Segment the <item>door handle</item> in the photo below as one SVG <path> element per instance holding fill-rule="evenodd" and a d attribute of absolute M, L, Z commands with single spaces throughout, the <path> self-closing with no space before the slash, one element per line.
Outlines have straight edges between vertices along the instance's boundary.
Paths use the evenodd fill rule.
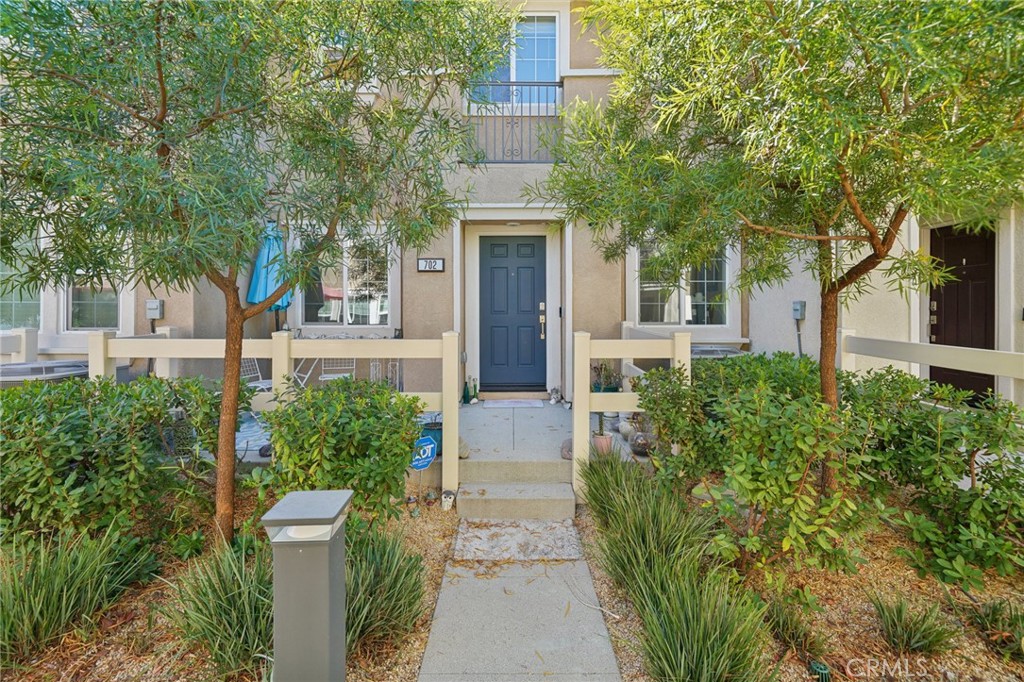
<path fill-rule="evenodd" d="M 543 340 L 545 339 L 545 334 L 546 316 L 542 314 L 539 315 L 540 331 L 540 339 Z"/>

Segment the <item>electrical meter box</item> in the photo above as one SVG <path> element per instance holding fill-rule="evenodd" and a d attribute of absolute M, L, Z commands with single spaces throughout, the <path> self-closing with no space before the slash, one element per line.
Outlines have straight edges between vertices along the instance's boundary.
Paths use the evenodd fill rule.
<path fill-rule="evenodd" d="M 792 301 L 792 312 L 794 320 L 804 320 L 806 316 L 806 301 Z"/>
<path fill-rule="evenodd" d="M 146 320 L 161 320 L 164 316 L 164 300 L 160 299 L 147 299 L 145 305 Z"/>

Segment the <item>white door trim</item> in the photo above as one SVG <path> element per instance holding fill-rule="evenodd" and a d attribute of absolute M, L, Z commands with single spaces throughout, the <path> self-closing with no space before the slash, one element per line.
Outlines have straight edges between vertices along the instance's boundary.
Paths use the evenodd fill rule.
<path fill-rule="evenodd" d="M 466 358 L 466 374 L 480 379 L 480 289 L 479 285 L 480 263 L 480 236 L 544 236 L 546 258 L 545 299 L 548 322 L 546 326 L 546 384 L 548 389 L 561 384 L 561 353 L 562 335 L 557 313 L 561 300 L 561 232 L 552 230 L 547 224 L 527 224 L 515 226 L 472 224 L 474 210 L 468 210 L 467 222 L 463 224 L 464 241 L 464 262 L 456 276 L 462 279 L 465 296 L 465 321 L 464 330 Z M 521 209 L 523 216 L 509 210 L 504 212 L 503 218 L 507 220 L 534 220 L 535 211 Z M 487 219 L 493 219 L 492 215 L 487 215 Z"/>

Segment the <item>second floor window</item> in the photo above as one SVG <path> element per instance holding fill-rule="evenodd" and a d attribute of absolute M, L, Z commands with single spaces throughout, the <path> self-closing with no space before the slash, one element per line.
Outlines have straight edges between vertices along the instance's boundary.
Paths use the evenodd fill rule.
<path fill-rule="evenodd" d="M 516 40 L 512 47 L 508 60 L 494 70 L 486 80 L 491 84 L 478 86 L 475 92 L 475 98 L 487 103 L 548 104 L 557 103 L 558 90 L 551 85 L 544 86 L 539 84 L 554 84 L 558 79 L 557 20 L 555 16 L 536 15 L 523 17 L 516 25 Z"/>
<path fill-rule="evenodd" d="M 386 326 L 390 325 L 391 285 L 391 261 L 386 250 L 368 246 L 358 246 L 347 250 L 342 261 L 320 270 L 316 281 L 305 289 L 303 299 L 303 323 L 350 326 Z"/>

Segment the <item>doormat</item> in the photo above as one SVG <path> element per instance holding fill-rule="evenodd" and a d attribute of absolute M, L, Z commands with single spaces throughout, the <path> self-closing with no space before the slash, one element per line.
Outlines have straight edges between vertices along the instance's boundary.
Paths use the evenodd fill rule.
<path fill-rule="evenodd" d="M 541 400 L 517 399 L 507 399 L 505 400 L 488 400 L 482 401 L 483 407 L 495 409 L 502 408 L 542 408 L 545 402 Z"/>

